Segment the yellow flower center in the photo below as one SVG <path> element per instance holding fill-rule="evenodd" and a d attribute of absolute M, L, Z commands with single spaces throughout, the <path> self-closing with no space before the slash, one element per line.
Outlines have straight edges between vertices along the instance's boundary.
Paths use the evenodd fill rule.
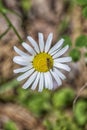
<path fill-rule="evenodd" d="M 46 53 L 40 53 L 36 55 L 33 60 L 33 66 L 37 71 L 42 72 L 46 72 L 53 68 L 53 60 L 51 56 L 52 55 L 50 55 Z"/>

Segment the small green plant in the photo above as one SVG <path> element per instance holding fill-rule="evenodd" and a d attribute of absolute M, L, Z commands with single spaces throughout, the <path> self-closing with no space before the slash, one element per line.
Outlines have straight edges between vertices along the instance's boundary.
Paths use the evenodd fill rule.
<path fill-rule="evenodd" d="M 74 90 L 70 88 L 65 88 L 63 89 L 62 89 L 54 94 L 53 98 L 52 99 L 54 107 L 58 108 L 62 108 L 66 107 L 71 104 L 72 104 L 72 102 L 75 96 Z"/>
<path fill-rule="evenodd" d="M 68 44 L 70 48 L 72 46 L 72 42 L 69 36 L 65 35 L 63 37 L 65 41 L 64 42 L 63 46 L 66 46 Z"/>
<path fill-rule="evenodd" d="M 57 122 L 56 123 L 56 129 L 53 130 L 82 130 L 78 127 L 80 126 L 77 126 L 75 122 L 72 120 L 74 119 L 69 117 L 65 115 L 63 116 L 58 118 Z"/>
<path fill-rule="evenodd" d="M 36 93 L 35 95 L 35 92 L 33 96 L 32 94 L 32 96 L 28 102 L 28 107 L 34 114 L 35 112 L 35 115 L 39 116 L 43 114 L 43 113 L 51 110 L 51 105 L 49 101 L 50 97 L 49 93 L 45 91 L 45 92 L 42 93 L 44 94 L 40 93 Z"/>
<path fill-rule="evenodd" d="M 56 119 L 55 123 L 53 123 L 49 120 L 47 118 L 44 122 L 44 124 L 47 129 L 48 130 L 84 130 L 80 128 L 79 127 L 76 123 L 76 121 L 75 123 L 72 117 L 73 116 L 68 116 L 64 113 L 61 113 L 57 115 L 57 121 Z"/>
<path fill-rule="evenodd" d="M 73 61 L 76 62 L 80 60 L 81 54 L 80 50 L 77 48 L 73 48 L 70 52 L 70 56 L 71 56 Z"/>
<path fill-rule="evenodd" d="M 4 129 L 5 130 L 18 130 L 16 124 L 12 121 L 11 120 L 9 121 L 6 123 L 5 122 Z"/>
<path fill-rule="evenodd" d="M 75 45 L 77 46 L 75 47 L 81 47 L 79 48 L 87 46 L 87 36 L 86 35 L 82 35 L 78 37 L 77 37 Z"/>
<path fill-rule="evenodd" d="M 78 124 L 81 125 L 81 126 L 86 124 L 87 122 L 87 101 L 83 100 L 79 100 L 76 104 L 75 111 L 74 115 L 75 113 L 75 118 Z"/>
<path fill-rule="evenodd" d="M 43 114 L 43 112 L 46 112 L 50 110 L 51 109 L 51 105 L 49 101 L 50 97 L 50 93 L 48 91 L 44 91 L 41 93 L 34 92 L 25 90 L 19 88 L 18 90 L 18 94 L 17 98 L 18 102 L 24 105 L 25 106 L 37 116 L 39 116 Z"/>

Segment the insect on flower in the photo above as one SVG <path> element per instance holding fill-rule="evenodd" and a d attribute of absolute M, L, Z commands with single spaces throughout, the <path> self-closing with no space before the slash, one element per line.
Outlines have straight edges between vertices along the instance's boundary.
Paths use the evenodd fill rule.
<path fill-rule="evenodd" d="M 64 63 L 70 62 L 72 60 L 71 57 L 62 57 L 62 56 L 69 48 L 69 46 L 67 44 L 64 48 L 63 46 L 64 40 L 63 38 L 58 41 L 52 48 L 51 46 L 53 37 L 53 33 L 50 33 L 47 39 L 45 44 L 44 41 L 44 37 L 42 33 L 38 33 L 39 46 L 37 43 L 31 36 L 28 36 L 27 38 L 29 41 L 31 45 L 28 44 L 24 42 L 23 41 L 22 45 L 27 51 L 27 53 L 26 53 L 19 49 L 15 46 L 14 47 L 15 52 L 20 56 L 15 56 L 13 59 L 14 62 L 22 66 L 23 67 L 14 70 L 14 73 L 23 73 L 16 79 L 19 81 L 26 79 L 28 80 L 24 83 L 23 88 L 25 89 L 31 86 L 31 89 L 34 90 L 38 85 L 38 91 L 42 91 L 44 87 L 49 89 L 53 89 L 54 87 L 54 85 L 53 78 L 57 83 L 59 87 L 62 83 L 61 79 L 62 80 L 63 80 L 67 77 L 61 72 L 61 68 L 62 69 L 69 72 L 70 71 L 70 67 L 66 64 Z"/>
<path fill-rule="evenodd" d="M 52 65 L 49 58 L 47 58 L 47 66 L 49 70 L 51 65 Z M 53 66 L 51 68 L 53 71 Z"/>

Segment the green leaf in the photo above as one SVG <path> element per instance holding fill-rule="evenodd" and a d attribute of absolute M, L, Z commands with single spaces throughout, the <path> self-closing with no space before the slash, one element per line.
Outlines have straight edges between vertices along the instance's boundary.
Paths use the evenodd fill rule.
<path fill-rule="evenodd" d="M 66 107 L 67 106 L 71 104 L 74 98 L 75 94 L 73 89 L 69 88 L 66 88 L 62 89 L 54 94 L 52 101 L 53 101 L 53 105 L 58 108 Z"/>
<path fill-rule="evenodd" d="M 83 13 L 84 18 L 86 18 L 87 20 L 87 7 L 83 8 L 82 15 Z"/>
<path fill-rule="evenodd" d="M 49 93 L 47 92 L 49 91 L 44 91 L 41 93 L 36 93 L 38 92 L 34 93 L 36 92 L 32 93 L 32 96 L 28 97 L 27 103 L 28 101 L 27 105 L 29 109 L 30 110 L 37 116 L 39 116 L 44 112 L 42 111 L 46 112 L 50 110 L 51 109 L 51 105 L 49 101 L 50 97 Z"/>
<path fill-rule="evenodd" d="M 76 45 L 78 47 L 82 47 L 87 46 L 87 36 L 86 35 L 83 35 L 79 36 L 76 40 L 75 46 Z"/>
<path fill-rule="evenodd" d="M 69 54 L 72 58 L 73 61 L 76 62 L 80 59 L 81 56 L 81 52 L 77 49 L 75 48 L 71 50 Z"/>
<path fill-rule="evenodd" d="M 76 121 L 77 121 L 79 125 L 85 125 L 87 122 L 87 102 L 83 100 L 81 100 L 77 102 L 74 115 L 75 115 Z"/>
<path fill-rule="evenodd" d="M 18 86 L 17 92 L 18 94 L 15 99 L 16 99 L 17 102 L 22 104 L 25 105 L 26 105 L 28 101 L 27 101 L 29 94 L 32 95 L 28 92 L 31 92 L 26 90 L 27 89 L 23 89 L 19 87 Z"/>
<path fill-rule="evenodd" d="M 12 80 L 7 82 L 0 86 L 0 94 L 1 94 L 17 86 L 18 84 L 19 86 L 19 82 L 15 79 Z"/>
<path fill-rule="evenodd" d="M 87 0 L 76 0 L 77 4 L 82 5 L 82 6 L 87 5 Z"/>
<path fill-rule="evenodd" d="M 13 121 L 7 121 L 9 122 L 5 123 L 4 128 L 4 130 L 18 130 L 17 126 L 16 125 Z"/>
<path fill-rule="evenodd" d="M 66 35 L 63 36 L 63 37 L 65 41 L 64 42 L 63 46 L 69 45 L 71 48 L 72 44 L 70 37 Z"/>
<path fill-rule="evenodd" d="M 25 12 L 29 11 L 29 10 L 31 7 L 31 0 L 21 0 L 21 5 L 23 9 Z"/>

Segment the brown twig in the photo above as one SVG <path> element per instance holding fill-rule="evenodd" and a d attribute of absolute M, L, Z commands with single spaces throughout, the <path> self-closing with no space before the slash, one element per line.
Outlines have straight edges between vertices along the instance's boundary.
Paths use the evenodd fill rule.
<path fill-rule="evenodd" d="M 87 81 L 81 88 L 78 93 L 73 102 L 73 110 L 74 110 L 76 102 L 79 97 L 81 93 L 87 86 Z"/>

